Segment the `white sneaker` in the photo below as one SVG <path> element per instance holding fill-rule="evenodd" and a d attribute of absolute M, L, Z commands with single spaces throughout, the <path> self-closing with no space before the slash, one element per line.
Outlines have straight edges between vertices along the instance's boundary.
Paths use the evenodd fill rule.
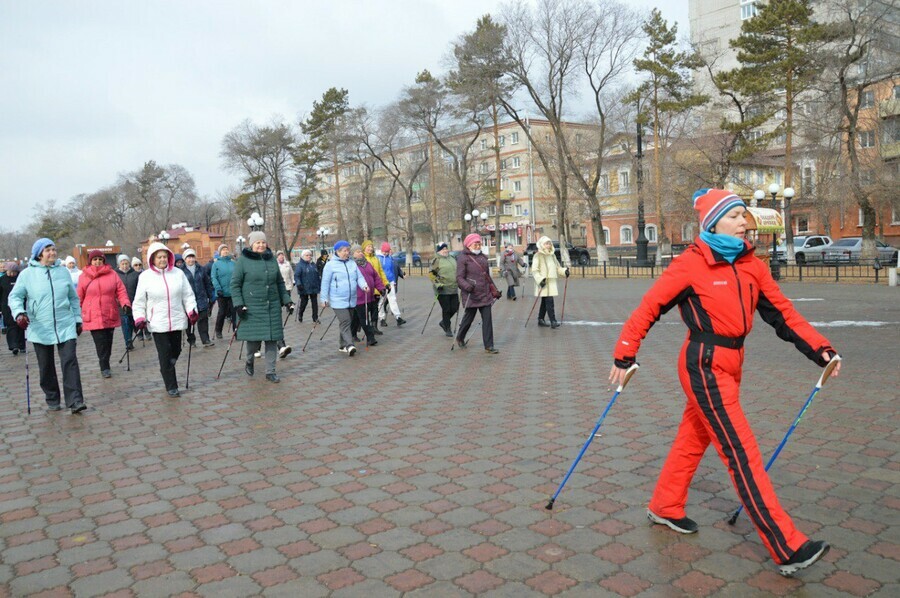
<path fill-rule="evenodd" d="M 258 351 L 254 353 L 254 357 L 258 359 L 261 358 L 262 355 L 261 352 Z"/>
<path fill-rule="evenodd" d="M 353 356 L 356 352 L 357 350 L 355 346 L 351 345 L 352 346 L 347 347 L 347 352 L 349 356 Z"/>
<path fill-rule="evenodd" d="M 290 346 L 286 346 L 279 349 L 279 356 L 282 360 L 283 359 L 289 355 L 292 351 L 292 349 Z"/>
<path fill-rule="evenodd" d="M 342 347 L 338 349 L 338 351 L 344 353 L 348 353 L 348 348 L 346 347 Z"/>

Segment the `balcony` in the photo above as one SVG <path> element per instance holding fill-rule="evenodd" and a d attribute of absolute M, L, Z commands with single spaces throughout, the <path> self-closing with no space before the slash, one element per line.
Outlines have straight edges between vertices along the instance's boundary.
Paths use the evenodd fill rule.
<path fill-rule="evenodd" d="M 879 116 L 882 118 L 888 118 L 894 116 L 900 115 L 900 98 L 892 98 L 881 101 L 879 105 Z"/>
<path fill-rule="evenodd" d="M 890 143 L 881 143 L 880 148 L 881 158 L 886 161 L 894 159 L 900 157 L 900 142 L 894 142 Z"/>

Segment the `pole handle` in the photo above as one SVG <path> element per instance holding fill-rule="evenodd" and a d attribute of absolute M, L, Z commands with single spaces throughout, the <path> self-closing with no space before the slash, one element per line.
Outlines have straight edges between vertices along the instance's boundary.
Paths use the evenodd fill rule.
<path fill-rule="evenodd" d="M 841 356 L 837 354 L 834 354 L 831 359 L 826 365 L 816 385 L 817 389 L 821 389 L 830 377 L 833 371 L 842 360 Z"/>
<path fill-rule="evenodd" d="M 638 363 L 635 363 L 626 370 L 625 376 L 621 384 L 617 387 L 617 392 L 621 393 L 627 385 L 630 380 L 640 367 Z"/>

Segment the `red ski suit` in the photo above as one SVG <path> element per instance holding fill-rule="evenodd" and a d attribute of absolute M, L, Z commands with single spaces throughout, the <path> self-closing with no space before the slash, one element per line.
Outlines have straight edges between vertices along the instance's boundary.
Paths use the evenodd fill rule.
<path fill-rule="evenodd" d="M 825 365 L 823 352 L 835 353 L 827 339 L 816 331 L 793 307 L 773 279 L 766 264 L 754 256 L 750 244 L 731 265 L 699 239 L 668 267 L 624 325 L 614 353 L 616 365 L 623 368 L 633 365 L 642 340 L 659 317 L 677 305 L 690 331 L 679 356 L 679 377 L 687 399 L 682 421 L 649 505 L 651 511 L 664 518 L 683 518 L 690 482 L 708 445 L 712 443 L 728 469 L 739 498 L 776 563 L 784 563 L 807 540 L 780 505 L 765 469 L 759 448 L 739 402 L 739 392 L 744 354 L 743 340 L 752 328 L 754 311 L 759 311 L 762 319 L 774 327 L 779 338 L 794 344 L 801 352 L 821 366 Z"/>

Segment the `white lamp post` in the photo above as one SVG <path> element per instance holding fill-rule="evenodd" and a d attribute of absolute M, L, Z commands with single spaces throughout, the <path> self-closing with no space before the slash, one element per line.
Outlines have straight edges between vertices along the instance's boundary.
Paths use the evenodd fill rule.
<path fill-rule="evenodd" d="M 317 229 L 316 234 L 320 244 L 321 249 L 324 250 L 325 248 L 325 238 L 331 231 L 326 227 L 321 227 Z"/>
<path fill-rule="evenodd" d="M 253 212 L 249 218 L 247 219 L 247 223 L 251 231 L 256 231 L 261 229 L 264 224 L 264 220 L 258 212 Z"/>

